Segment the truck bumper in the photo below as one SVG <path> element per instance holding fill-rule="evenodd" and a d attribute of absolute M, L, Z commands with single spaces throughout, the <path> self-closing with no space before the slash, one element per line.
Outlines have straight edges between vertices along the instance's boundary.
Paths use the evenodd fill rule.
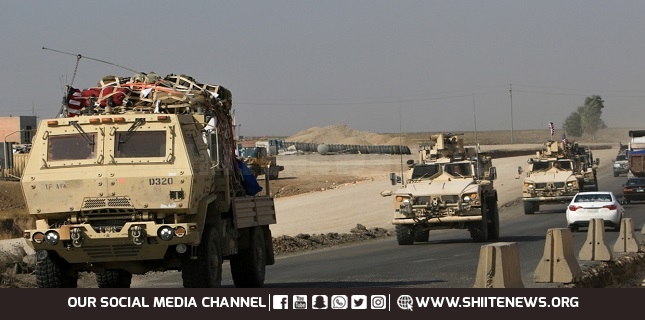
<path fill-rule="evenodd" d="M 189 245 L 198 244 L 201 238 L 195 223 L 160 224 L 149 221 L 127 223 L 118 231 L 97 231 L 88 224 L 79 224 L 65 225 L 60 228 L 38 230 L 40 229 L 25 230 L 24 235 L 28 245 L 36 250 L 51 250 L 56 252 L 69 263 L 84 263 L 137 260 L 155 260 L 164 258 L 169 247 L 181 244 Z"/>
<path fill-rule="evenodd" d="M 408 218 L 402 219 L 396 219 L 392 220 L 392 224 L 396 225 L 401 224 L 419 224 L 417 223 L 434 224 L 457 223 L 475 221 L 481 221 L 483 216 L 448 216 L 450 217 L 435 218 L 427 219 L 429 220 L 419 219 Z"/>

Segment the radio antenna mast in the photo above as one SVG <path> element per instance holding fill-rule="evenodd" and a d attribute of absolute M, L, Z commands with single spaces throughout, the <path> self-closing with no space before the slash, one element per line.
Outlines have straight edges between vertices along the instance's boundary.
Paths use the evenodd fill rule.
<path fill-rule="evenodd" d="M 63 54 L 75 56 L 76 56 L 78 61 L 82 58 L 83 58 L 103 63 L 121 68 L 130 71 L 134 73 L 141 73 L 141 72 L 113 63 L 103 60 L 95 58 L 84 56 L 80 54 L 75 54 L 61 51 L 44 47 L 42 47 L 43 50 L 47 50 L 52 51 Z"/>

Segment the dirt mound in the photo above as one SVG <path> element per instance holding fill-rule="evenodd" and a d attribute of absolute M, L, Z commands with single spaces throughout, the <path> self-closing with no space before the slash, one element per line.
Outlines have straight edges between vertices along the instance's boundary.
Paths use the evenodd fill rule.
<path fill-rule="evenodd" d="M 358 223 L 355 228 L 351 229 L 350 233 L 346 233 L 308 234 L 299 234 L 294 237 L 284 235 L 273 239 L 273 244 L 275 255 L 282 255 L 290 253 L 306 251 L 318 249 L 365 240 L 373 239 L 392 235 L 392 231 L 381 228 L 373 228 L 369 229 Z"/>
<path fill-rule="evenodd" d="M 347 127 L 347 125 L 341 124 L 322 127 L 313 127 L 299 132 L 285 139 L 285 141 L 290 142 L 318 143 L 333 144 L 347 144 L 370 145 L 387 145 L 389 140 L 391 140 L 390 136 L 369 132 L 355 130 Z"/>

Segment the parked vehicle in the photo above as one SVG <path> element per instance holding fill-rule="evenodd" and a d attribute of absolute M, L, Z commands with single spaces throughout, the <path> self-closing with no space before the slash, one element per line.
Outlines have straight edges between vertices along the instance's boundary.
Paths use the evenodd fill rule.
<path fill-rule="evenodd" d="M 633 177 L 632 178 L 628 178 L 625 184 L 623 184 L 623 193 L 624 203 L 627 204 L 631 203 L 633 201 L 645 201 L 645 178 Z"/>
<path fill-rule="evenodd" d="M 576 232 L 581 227 L 588 227 L 591 219 L 604 219 L 604 227 L 610 227 L 617 231 L 620 229 L 620 222 L 624 216 L 624 208 L 613 193 L 609 191 L 594 191 L 590 192 L 580 192 L 576 194 L 569 204 L 566 210 L 566 218 L 568 227 L 572 232 Z"/>

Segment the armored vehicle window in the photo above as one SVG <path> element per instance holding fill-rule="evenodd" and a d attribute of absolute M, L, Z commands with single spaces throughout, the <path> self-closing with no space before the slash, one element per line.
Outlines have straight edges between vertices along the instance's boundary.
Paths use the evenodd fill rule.
<path fill-rule="evenodd" d="M 115 142 L 115 158 L 128 158 L 151 157 L 164 157 L 166 149 L 166 131 L 139 131 L 124 139 L 129 134 L 126 132 L 118 132 Z"/>
<path fill-rule="evenodd" d="M 435 164 L 432 164 L 428 165 L 416 165 L 413 169 L 411 179 L 416 179 L 427 178 L 431 177 L 439 172 L 439 166 Z"/>
<path fill-rule="evenodd" d="M 624 154 L 619 154 L 618 156 L 617 154 L 616 161 L 625 161 L 627 160 L 627 156 Z"/>
<path fill-rule="evenodd" d="M 456 176 L 468 176 L 472 175 L 469 165 L 465 164 L 461 163 L 463 164 L 450 164 L 446 165 L 445 170 L 450 174 Z"/>
<path fill-rule="evenodd" d="M 557 161 L 553 163 L 553 166 L 559 169 L 563 169 L 567 170 L 571 169 L 571 165 L 570 161 Z"/>
<path fill-rule="evenodd" d="M 547 169 L 550 167 L 550 163 L 548 162 L 534 162 L 532 168 L 533 171 L 538 171 Z"/>
<path fill-rule="evenodd" d="M 47 161 L 73 160 L 91 159 L 96 157 L 96 143 L 91 144 L 80 134 L 69 134 L 67 135 L 50 136 L 48 142 L 48 148 Z M 88 136 L 92 141 L 96 141 L 96 133 L 89 133 Z"/>

